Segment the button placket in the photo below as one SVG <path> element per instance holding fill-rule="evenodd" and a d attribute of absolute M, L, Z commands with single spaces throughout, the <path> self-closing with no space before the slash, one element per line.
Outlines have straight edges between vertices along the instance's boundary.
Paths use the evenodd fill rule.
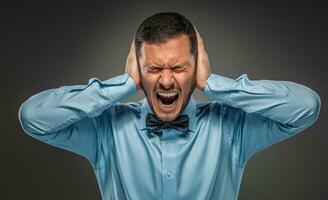
<path fill-rule="evenodd" d="M 161 141 L 162 153 L 162 173 L 163 193 L 163 199 L 176 199 L 177 195 L 175 171 L 175 167 L 176 163 L 175 158 L 175 151 L 176 151 L 172 142 L 165 141 Z M 169 134 L 167 133 L 171 130 L 164 130 L 163 134 Z"/>

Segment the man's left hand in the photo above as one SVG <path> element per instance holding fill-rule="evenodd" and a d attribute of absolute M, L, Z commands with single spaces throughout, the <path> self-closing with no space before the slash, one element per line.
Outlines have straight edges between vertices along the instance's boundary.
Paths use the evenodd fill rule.
<path fill-rule="evenodd" d="M 206 52 L 205 47 L 203 40 L 200 35 L 195 26 L 194 26 L 196 33 L 197 37 L 198 49 L 197 70 L 197 76 L 196 87 L 203 91 L 206 85 L 206 82 L 208 78 L 211 73 L 210 64 L 208 56 Z"/>

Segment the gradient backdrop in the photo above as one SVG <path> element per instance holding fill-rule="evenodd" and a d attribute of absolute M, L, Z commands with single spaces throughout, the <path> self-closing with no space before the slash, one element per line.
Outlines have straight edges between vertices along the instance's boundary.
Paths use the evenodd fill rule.
<path fill-rule="evenodd" d="M 17 114 L 20 104 L 32 95 L 44 90 L 64 85 L 87 84 L 88 78 L 97 77 L 102 80 L 124 73 L 124 65 L 131 41 L 138 26 L 146 17 L 161 11 L 178 11 L 194 22 L 204 39 L 211 63 L 213 72 L 237 79 L 242 73 L 247 73 L 250 79 L 288 80 L 304 84 L 315 90 L 320 95 L 322 103 L 320 117 L 314 125 L 298 135 L 261 152 L 250 160 L 245 170 L 238 200 L 307 200 L 328 199 L 327 188 L 328 184 L 327 123 L 327 81 L 326 74 L 328 46 L 327 38 L 328 34 L 327 10 L 324 4 L 316 3 L 307 4 L 265 3 L 224 3 L 200 1 L 120 1 L 114 2 L 107 1 L 102 3 L 75 1 L 75 3 L 52 3 L 44 1 L 35 1 L 0 3 L 0 28 L 1 102 L 0 171 L 0 199 L 65 200 L 77 199 L 81 200 L 100 199 L 100 195 L 93 169 L 86 159 L 72 153 L 46 145 L 27 136 L 20 127 Z M 198 90 L 195 94 L 197 99 L 206 100 Z M 144 94 L 140 94 L 125 101 L 141 99 Z"/>

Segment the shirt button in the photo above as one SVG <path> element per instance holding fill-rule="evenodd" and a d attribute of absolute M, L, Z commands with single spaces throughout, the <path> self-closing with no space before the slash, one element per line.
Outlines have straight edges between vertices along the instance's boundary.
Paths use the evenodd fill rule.
<path fill-rule="evenodd" d="M 168 170 L 166 175 L 168 178 L 171 177 L 171 172 L 169 171 Z"/>

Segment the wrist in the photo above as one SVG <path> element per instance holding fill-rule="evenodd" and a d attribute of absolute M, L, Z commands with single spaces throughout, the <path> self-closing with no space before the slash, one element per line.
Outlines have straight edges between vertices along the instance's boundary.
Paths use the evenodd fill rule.
<path fill-rule="evenodd" d="M 204 81 L 199 83 L 198 82 L 197 88 L 198 86 L 198 89 L 202 90 L 200 91 L 204 91 L 204 90 L 206 86 L 206 81 Z"/>
<path fill-rule="evenodd" d="M 134 84 L 135 84 L 136 88 L 136 90 L 140 90 L 141 88 L 140 84 L 139 83 L 139 79 L 132 75 L 128 72 L 125 73 L 128 74 L 131 79 L 132 79 Z"/>
<path fill-rule="evenodd" d="M 207 84 L 208 78 L 210 77 L 211 73 L 209 73 L 204 77 L 206 78 L 204 78 L 197 83 L 197 87 L 201 90 L 204 91 L 205 88 Z"/>

